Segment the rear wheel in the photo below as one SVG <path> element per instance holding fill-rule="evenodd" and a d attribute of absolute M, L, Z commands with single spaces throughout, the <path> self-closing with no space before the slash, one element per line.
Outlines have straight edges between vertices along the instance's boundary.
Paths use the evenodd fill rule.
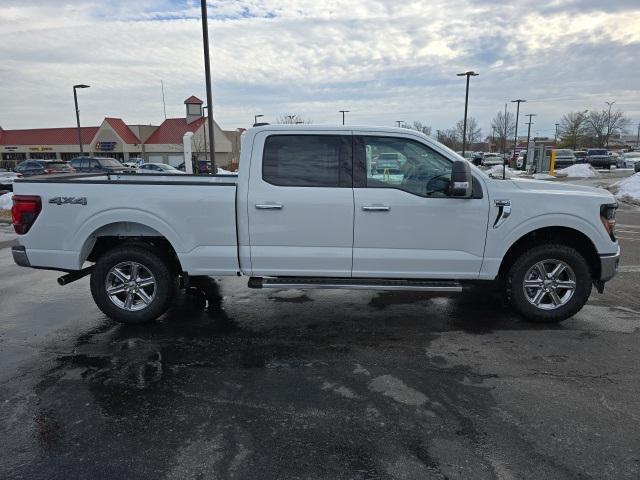
<path fill-rule="evenodd" d="M 507 276 L 507 284 L 509 300 L 517 311 L 529 320 L 537 322 L 560 322 L 576 314 L 584 305 L 588 299 L 592 288 L 591 273 L 587 262 L 581 254 L 573 248 L 557 244 L 546 244 L 526 250 L 512 265 Z"/>
<path fill-rule="evenodd" d="M 139 246 L 122 246 L 105 253 L 95 264 L 91 277 L 91 290 L 94 300 L 101 311 L 116 321 L 133 324 L 152 321 L 164 313 L 169 307 L 177 289 L 177 276 L 159 252 Z"/>

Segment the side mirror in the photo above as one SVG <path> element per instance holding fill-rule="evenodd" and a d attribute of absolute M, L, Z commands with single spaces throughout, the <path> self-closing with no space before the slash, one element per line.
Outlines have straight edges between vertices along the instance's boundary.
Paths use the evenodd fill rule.
<path fill-rule="evenodd" d="M 473 189 L 473 176 L 472 178 L 469 162 L 464 160 L 459 160 L 454 162 L 451 173 L 451 179 L 449 187 L 449 195 L 453 197 L 464 198 L 471 198 Z"/>

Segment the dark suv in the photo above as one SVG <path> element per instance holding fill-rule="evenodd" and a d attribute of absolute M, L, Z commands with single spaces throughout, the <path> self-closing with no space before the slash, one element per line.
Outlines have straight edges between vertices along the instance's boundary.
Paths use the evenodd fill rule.
<path fill-rule="evenodd" d="M 67 163 L 63 161 L 51 160 L 39 160 L 33 159 L 31 160 L 27 160 L 22 162 L 16 166 L 15 171 L 25 177 L 30 176 L 48 174 L 69 173 L 73 173 L 74 169 Z"/>
<path fill-rule="evenodd" d="M 615 160 L 610 157 L 606 149 L 587 149 L 586 161 L 594 167 L 599 167 L 603 168 L 610 169 L 613 164 L 615 164 Z"/>
<path fill-rule="evenodd" d="M 135 171 L 135 169 L 131 169 L 125 166 L 117 160 L 112 158 L 90 157 L 76 157 L 70 161 L 71 166 L 77 171 L 83 173 L 122 173 Z"/>

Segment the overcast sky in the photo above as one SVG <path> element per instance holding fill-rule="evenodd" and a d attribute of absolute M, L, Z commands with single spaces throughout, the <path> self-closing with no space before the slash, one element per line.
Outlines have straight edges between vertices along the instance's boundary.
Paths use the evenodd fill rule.
<path fill-rule="evenodd" d="M 396 120 L 419 120 L 436 129 L 449 128 L 464 115 L 464 80 L 455 74 L 472 68 L 481 74 L 471 83 L 469 115 L 477 118 L 485 134 L 490 133 L 490 119 L 510 99 L 527 99 L 521 110 L 521 127 L 524 131 L 522 114 L 536 113 L 533 134 L 553 135 L 554 125 L 564 112 L 603 108 L 612 99 L 637 124 L 640 119 L 640 0 L 511 0 L 420 0 L 222 0 L 209 3 L 215 117 L 224 129 L 249 126 L 257 112 L 272 122 L 279 115 L 297 113 L 318 123 L 338 123 L 341 109 L 351 110 L 346 119 L 351 124 L 393 125 Z M 72 90 L 73 83 L 87 83 L 92 87 L 79 93 L 83 125 L 98 125 L 105 116 L 121 117 L 128 123 L 159 123 L 164 119 L 160 81 L 164 80 L 168 116 L 184 116 L 183 100 L 194 93 L 205 101 L 204 75 L 199 0 L 3 0 L 0 15 L 0 124 L 4 129 L 67 126 L 75 124 Z"/>

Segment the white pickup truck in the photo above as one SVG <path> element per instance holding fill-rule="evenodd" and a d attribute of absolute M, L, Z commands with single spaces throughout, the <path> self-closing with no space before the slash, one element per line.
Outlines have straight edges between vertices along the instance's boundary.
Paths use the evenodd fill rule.
<path fill-rule="evenodd" d="M 455 292 L 472 283 L 498 280 L 515 309 L 530 321 L 557 322 L 574 315 L 586 303 L 594 284 L 600 292 L 617 271 L 620 250 L 614 234 L 616 203 L 612 195 L 604 190 L 553 182 L 491 178 L 449 149 L 418 132 L 397 128 L 264 125 L 243 134 L 239 176 L 147 175 L 118 174 L 49 176 L 16 180 L 12 219 L 21 244 L 12 250 L 17 265 L 67 272 L 58 281 L 63 285 L 90 273 L 92 297 L 104 313 L 120 322 L 135 323 L 153 320 L 167 311 L 178 288 L 187 286 L 192 276 L 249 276 L 249 288 L 334 288 Z M 393 155 L 397 162 L 393 169 L 380 167 L 382 160 Z"/>

